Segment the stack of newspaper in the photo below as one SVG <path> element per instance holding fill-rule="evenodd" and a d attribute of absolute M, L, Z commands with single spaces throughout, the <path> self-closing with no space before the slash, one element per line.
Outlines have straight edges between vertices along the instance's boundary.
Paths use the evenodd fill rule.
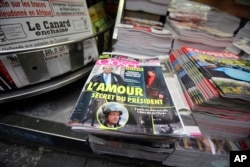
<path fill-rule="evenodd" d="M 153 161 L 161 162 L 163 165 L 172 166 L 184 167 L 188 166 L 201 167 L 209 167 L 213 166 L 218 167 L 224 167 L 229 166 L 230 151 L 244 151 L 249 150 L 250 144 L 250 140 L 248 140 L 213 139 L 208 136 L 198 137 L 171 138 L 167 138 L 163 140 L 151 140 L 149 139 L 141 140 L 130 138 L 99 135 L 88 135 L 88 142 L 93 152 L 99 154 L 103 154 L 123 156 L 133 158 L 145 159 Z"/>
<path fill-rule="evenodd" d="M 239 54 L 242 55 L 242 58 L 250 60 L 250 21 L 249 21 L 244 25 L 245 26 L 241 28 L 236 35 L 233 42 L 233 46 L 239 49 L 240 50 Z"/>
<path fill-rule="evenodd" d="M 202 4 L 190 1 L 182 0 L 175 0 L 170 3 L 168 10 L 169 14 L 167 17 L 167 23 L 171 26 L 178 36 L 176 40 L 174 41 L 173 46 L 174 50 L 179 48 L 184 45 L 201 49 L 210 50 L 220 51 L 225 50 L 226 47 L 231 45 L 233 41 L 234 32 L 239 27 L 240 19 L 236 17 L 220 11 L 214 9 L 209 6 Z"/>
<path fill-rule="evenodd" d="M 27 53 L 14 54 L 2 55 L 0 57 L 0 92 L 3 91 L 3 92 L 31 85 L 42 82 L 78 69 L 94 61 L 98 58 L 98 52 L 96 43 L 94 39 L 88 39 L 86 40 L 68 45 L 63 45 L 55 47 L 46 48 L 39 51 Z M 6 71 L 3 73 L 2 71 Z"/>
<path fill-rule="evenodd" d="M 63 1 L 55 3 L 50 3 L 50 1 L 44 1 L 34 2 L 40 5 L 31 5 L 34 3 L 30 1 L 25 2 L 25 5 L 18 1 L 6 1 L 7 5 L 1 6 L 1 12 L 5 13 L 1 15 L 0 32 L 0 49 L 1 53 L 0 58 L 0 92 L 11 91 L 14 89 L 20 88 L 50 80 L 56 77 L 76 70 L 77 69 L 82 68 L 89 63 L 96 60 L 99 55 L 95 39 L 89 37 L 94 34 L 92 28 L 91 22 L 86 2 L 81 0 L 72 0 L 70 1 Z M 20 11 L 28 11 L 34 14 L 28 16 L 26 12 L 23 13 L 22 17 L 16 17 Z M 15 3 L 19 4 L 14 9 L 11 4 Z M 83 41 L 84 37 L 89 39 Z M 18 53 L 14 53 L 13 51 L 19 51 Z M 66 43 L 71 40 L 70 44 Z M 59 7 L 63 5 L 63 9 Z M 79 41 L 81 37 L 82 41 Z"/>
<path fill-rule="evenodd" d="M 98 154 L 108 154 L 127 157 L 134 158 L 151 160 L 152 161 L 162 162 L 171 154 L 172 154 L 175 149 L 175 139 L 171 138 L 162 140 L 155 141 L 145 139 L 144 141 L 132 138 L 119 137 L 94 135 L 89 135 L 88 137 L 88 141 L 93 152 L 97 153 Z"/>
<path fill-rule="evenodd" d="M 224 167 L 229 166 L 230 151 L 241 151 L 246 150 L 246 148 L 242 147 L 242 142 L 245 142 L 243 141 L 237 141 L 225 139 L 226 140 L 216 139 L 212 139 L 208 137 L 202 137 L 198 138 L 180 138 L 176 141 L 175 145 L 175 149 L 172 154 L 169 155 L 167 159 L 162 163 L 165 165 L 183 167 L 189 166 L 196 167 L 212 167 L 210 166 L 219 167 Z M 249 145 L 248 147 L 247 149 L 249 149 Z"/>
<path fill-rule="evenodd" d="M 181 49 L 173 51 L 170 56 L 171 63 L 176 72 L 183 90 L 184 94 L 202 133 L 210 135 L 212 137 L 235 138 L 247 138 L 250 133 L 249 113 L 250 101 L 250 86 L 249 82 L 250 76 L 250 62 L 246 60 L 241 60 L 240 57 L 232 53 L 226 52 L 222 52 L 206 51 L 188 47 L 182 47 Z"/>
<path fill-rule="evenodd" d="M 133 11 L 142 11 L 158 15 L 166 15 L 167 13 L 168 4 L 169 4 L 171 0 L 126 0 L 126 2 L 125 9 Z"/>
<path fill-rule="evenodd" d="M 130 17 L 123 17 L 120 24 L 116 25 L 117 30 L 117 39 L 113 46 L 115 52 L 124 52 L 128 53 L 146 55 L 150 56 L 163 55 L 168 55 L 172 48 L 172 44 L 174 37 L 171 31 L 165 27 L 164 27 L 162 22 L 145 19 Z"/>
<path fill-rule="evenodd" d="M 178 99 L 183 102 L 182 96 L 172 96 L 173 92 L 178 95 L 180 90 L 175 88 L 177 80 L 168 78 L 164 78 L 165 72 L 163 73 L 160 61 L 158 57 L 150 58 L 133 58 L 123 54 L 108 54 L 100 56 L 92 70 L 85 84 L 67 123 L 73 130 L 97 134 L 103 134 L 117 136 L 128 136 L 136 138 L 147 138 L 158 139 L 166 137 L 177 137 L 201 135 L 200 131 L 195 123 L 188 107 L 185 103 L 178 102 Z M 173 84 L 165 83 L 171 80 Z M 108 120 L 113 115 L 113 121 Z"/>

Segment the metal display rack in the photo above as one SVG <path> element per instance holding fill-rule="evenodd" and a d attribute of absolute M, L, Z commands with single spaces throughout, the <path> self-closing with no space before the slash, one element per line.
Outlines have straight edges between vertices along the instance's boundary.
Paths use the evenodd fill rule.
<path fill-rule="evenodd" d="M 85 143 L 86 141 L 87 134 L 73 132 L 70 127 L 66 126 L 67 119 L 72 110 L 84 84 L 85 80 L 92 68 L 94 63 L 90 63 L 80 68 L 75 70 L 50 79 L 45 81 L 29 85 L 24 87 L 11 90 L 0 94 L 0 104 L 1 108 L 0 117 L 0 139 L 9 140 L 22 141 L 27 143 L 32 142 L 44 145 L 59 146 L 67 145 L 70 141 L 70 146 L 81 147 L 78 143 Z M 108 50 L 104 50 L 104 34 L 108 31 L 112 35 L 114 24 L 111 19 L 111 24 L 103 30 L 93 35 L 78 39 L 73 41 L 69 41 L 61 43 L 38 47 L 35 47 L 29 50 L 23 49 L 0 51 L 0 56 L 11 54 L 16 54 L 30 52 L 37 52 L 48 48 L 66 45 L 71 45 L 81 43 L 85 40 L 93 38 L 97 38 L 97 48 L 99 54 L 105 51 L 110 51 Z M 111 49 L 112 43 L 111 39 L 107 43 L 108 49 Z"/>
<path fill-rule="evenodd" d="M 71 83 L 67 82 L 67 84 L 61 87 L 39 95 L 14 101 L 12 101 L 1 104 L 0 121 L 0 134 L 1 138 L 3 137 L 21 140 L 31 142 L 29 141 L 47 145 L 57 145 L 64 141 L 65 143 L 70 142 L 77 141 L 86 142 L 86 134 L 82 133 L 77 133 L 71 130 L 71 128 L 65 125 L 66 122 L 81 91 L 83 83 L 84 83 L 87 76 L 85 76 Z M 72 78 L 69 79 L 73 80 Z"/>
<path fill-rule="evenodd" d="M 82 77 L 87 75 L 90 71 L 92 67 L 92 64 L 88 65 L 76 70 L 51 79 L 50 80 L 39 83 L 26 86 L 22 88 L 17 89 L 5 92 L 0 94 L 0 104 L 5 103 L 11 101 L 15 101 L 20 99 L 29 97 L 45 93 L 52 90 L 57 89 L 73 82 Z M 78 40 L 64 42 L 60 43 L 43 46 L 38 47 L 34 47 L 31 49 L 20 49 L 12 50 L 0 51 L 0 56 L 11 54 L 15 54 L 33 52 L 38 52 L 44 49 L 61 46 L 66 45 L 71 45 L 79 43 L 81 43 L 85 40 L 93 38 L 97 38 L 97 44 L 98 52 L 101 53 L 105 50 L 103 50 L 104 36 L 105 32 L 112 31 L 114 26 L 113 23 L 103 30 L 93 35 L 82 38 L 76 39 Z M 111 47 L 111 41 L 110 39 L 108 45 L 110 49 Z"/>
<path fill-rule="evenodd" d="M 67 126 L 66 123 L 72 111 L 81 91 L 90 71 L 94 64 L 90 64 L 74 71 L 66 73 L 55 78 L 18 89 L 0 94 L 0 140 L 23 145 L 39 146 L 39 149 L 44 148 L 52 153 L 59 150 L 63 150 L 63 153 L 73 153 L 80 155 L 83 151 L 85 156 L 83 158 L 92 160 L 96 166 L 104 165 L 103 159 L 112 166 L 130 166 L 134 164 L 137 166 L 163 166 L 161 163 L 137 159 L 131 159 L 118 156 L 105 156 L 93 154 L 93 152 L 88 144 L 88 133 L 81 133 L 71 130 L 71 127 Z M 112 37 L 114 26 L 114 21 L 106 29 L 92 36 L 73 41 L 68 41 L 60 44 L 33 48 L 29 50 L 0 51 L 0 56 L 8 54 L 20 53 L 33 51 L 35 52 L 46 48 L 59 46 L 60 45 L 67 45 L 80 42 L 90 38 L 97 38 L 97 46 L 99 54 L 100 53 L 111 50 L 104 50 L 104 32 L 111 31 L 108 45 L 108 49 L 112 49 Z M 60 156 L 60 161 L 65 162 L 67 161 Z M 84 166 L 90 166 L 85 164 L 80 164 Z M 127 164 L 123 165 L 125 161 Z M 120 1 L 124 4 L 123 0 Z M 53 159 L 53 165 L 55 160 Z"/>

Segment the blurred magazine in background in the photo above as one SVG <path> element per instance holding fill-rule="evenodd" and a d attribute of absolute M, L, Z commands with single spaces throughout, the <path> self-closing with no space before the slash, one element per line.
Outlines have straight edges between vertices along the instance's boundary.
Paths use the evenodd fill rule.
<path fill-rule="evenodd" d="M 134 54 L 138 54 L 148 56 L 154 57 L 157 55 L 168 55 L 171 50 L 174 37 L 172 33 L 168 28 L 169 27 L 163 26 L 163 22 L 153 20 L 131 17 L 124 16 L 120 21 L 120 23 L 116 25 L 117 33 L 117 38 L 113 46 L 115 52 L 122 52 Z"/>
<path fill-rule="evenodd" d="M 111 23 L 111 21 L 107 14 L 106 13 L 104 6 L 104 3 L 101 1 L 93 5 L 91 5 L 88 9 L 89 13 L 92 24 L 93 29 L 94 33 L 99 33 L 103 31 L 108 28 Z M 110 38 L 111 35 L 109 31 L 108 31 L 104 33 L 104 45 L 103 50 L 105 51 L 109 49 L 109 46 L 108 46 Z M 96 41 L 97 39 L 97 43 L 98 42 L 98 37 L 97 37 Z M 102 40 L 100 39 L 99 39 L 100 42 Z"/>
<path fill-rule="evenodd" d="M 235 31 L 237 30 L 240 24 L 240 18 L 221 11 L 208 5 L 196 2 L 184 0 L 173 0 L 169 5 L 168 9 L 168 13 L 169 13 L 166 17 L 166 22 L 174 31 L 178 37 L 174 41 L 173 46 L 173 50 L 179 49 L 183 46 L 196 47 L 194 48 L 207 50 L 222 51 L 232 44 Z"/>
<path fill-rule="evenodd" d="M 182 47 L 182 48 L 171 53 L 170 59 L 180 83 L 181 84 L 183 93 L 192 111 L 194 117 L 203 135 L 209 135 L 210 137 L 217 138 L 246 139 L 250 133 L 249 119 L 250 121 L 249 112 L 249 100 L 250 102 L 249 93 L 249 74 L 250 65 L 249 61 L 241 59 L 240 57 L 232 53 L 226 52 L 207 51 L 188 47 Z"/>

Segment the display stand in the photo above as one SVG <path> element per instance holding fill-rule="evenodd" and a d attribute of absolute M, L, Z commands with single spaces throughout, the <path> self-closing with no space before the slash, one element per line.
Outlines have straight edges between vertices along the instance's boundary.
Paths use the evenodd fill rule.
<path fill-rule="evenodd" d="M 85 80 L 84 78 L 87 77 L 93 66 L 92 62 L 87 65 L 48 80 L 12 90 L 0 94 L 0 104 L 1 108 L 0 117 L 0 139 L 11 139 L 19 141 L 39 143 L 45 145 L 50 145 L 54 146 L 59 145 L 64 145 L 69 142 L 73 146 L 75 142 L 85 144 L 87 134 L 73 132 L 70 127 L 66 126 L 65 124 L 70 113 L 71 113 L 75 103 L 84 84 Z M 29 50 L 23 49 L 0 51 L 0 57 L 9 54 L 16 54 L 30 52 L 36 52 L 44 49 L 58 46 L 79 44 L 88 39 L 94 38 L 98 39 L 97 48 L 99 53 L 103 53 L 104 34 L 109 31 L 110 35 L 112 33 L 114 25 L 111 19 L 110 24 L 107 28 L 93 35 L 71 41 L 64 42 L 45 46 L 35 47 Z M 110 49 L 112 44 L 110 39 L 107 47 Z M 79 147 L 79 143 L 78 145 L 75 147 Z"/>
<path fill-rule="evenodd" d="M 71 72 L 66 73 L 62 75 L 51 79 L 47 81 L 42 82 L 35 84 L 29 85 L 25 87 L 5 92 L 0 94 L 0 104 L 5 102 L 14 101 L 28 97 L 34 96 L 40 94 L 59 88 L 71 83 L 80 78 L 83 76 L 87 75 L 88 73 L 91 69 L 92 64 L 89 64 L 89 65 L 78 68 L 78 69 Z M 76 44 L 81 43 L 85 40 L 93 38 L 97 38 L 98 40 L 97 48 L 99 53 L 102 53 L 103 51 L 104 36 L 105 32 L 110 31 L 110 34 L 113 30 L 114 23 L 113 25 L 112 21 L 111 23 L 107 28 L 100 32 L 88 37 L 78 39 L 78 40 L 64 42 L 47 46 L 36 47 L 28 50 L 22 49 L 14 50 L 0 51 L 0 56 L 6 55 L 9 54 L 15 54 L 29 52 L 37 52 L 43 49 L 48 48 L 56 47 L 57 46 L 72 45 Z M 111 41 L 110 39 L 108 45 L 110 49 L 112 44 Z"/>
<path fill-rule="evenodd" d="M 69 115 L 71 112 L 81 90 L 84 82 L 84 76 L 82 78 L 68 85 L 52 91 L 30 98 L 23 99 L 18 101 L 1 104 L 0 123 L 0 132 L 2 137 L 10 138 L 14 138 L 28 142 L 34 142 L 47 145 L 56 145 L 71 141 L 86 142 L 86 138 L 87 134 L 73 132 L 69 126 L 68 128 L 65 124 Z"/>
<path fill-rule="evenodd" d="M 125 157 L 121 157 L 114 155 L 100 155 L 93 153 L 88 144 L 87 139 L 88 134 L 71 131 L 71 128 L 66 126 L 65 123 L 74 106 L 77 99 L 82 88 L 82 86 L 86 79 L 86 77 L 81 77 L 81 78 L 70 84 L 49 92 L 17 101 L 1 104 L 0 121 L 0 140 L 7 141 L 11 143 L 18 143 L 23 145 L 34 146 L 44 150 L 50 150 L 48 151 L 42 151 L 44 155 L 43 156 L 39 163 L 43 166 L 45 164 L 49 165 L 54 164 L 61 164 L 57 166 L 61 166 L 62 162 L 71 166 L 73 161 L 76 166 L 103 166 L 104 164 L 108 167 L 115 166 L 120 166 L 124 167 L 135 166 L 148 167 L 152 166 L 161 167 L 167 167 L 159 162 Z M 21 152 L 15 155 L 23 154 Z M 14 150 L 18 152 L 18 148 Z M 86 162 L 80 164 L 78 162 Z M 9 161 L 12 158 L 8 157 Z M 24 165 L 21 161 L 20 164 Z"/>
<path fill-rule="evenodd" d="M 68 150 L 73 150 L 78 153 L 80 151 L 85 153 L 80 155 L 82 156 L 91 157 L 92 161 L 90 161 L 97 165 L 89 165 L 92 166 L 99 166 L 103 165 L 104 161 L 100 160 L 100 156 L 91 154 L 93 153 L 87 143 L 87 133 L 81 133 L 72 131 L 70 127 L 66 125 L 67 120 L 75 104 L 87 77 L 92 68 L 93 64 L 91 64 L 78 69 L 43 82 L 37 83 L 6 92 L 0 94 L 0 143 L 4 142 L 17 143 L 23 145 L 31 145 L 36 147 L 48 149 L 53 155 L 53 150 L 60 150 L 64 152 L 73 152 Z M 36 52 L 44 49 L 61 45 L 70 45 L 76 43 L 80 43 L 87 39 L 94 38 L 98 38 L 97 48 L 99 53 L 110 50 L 103 50 L 104 37 L 104 33 L 108 31 L 112 34 L 114 24 L 112 23 L 104 30 L 92 36 L 81 38 L 77 40 L 60 43 L 53 45 L 37 47 L 27 50 L 24 49 L 0 51 L 0 56 L 11 54 L 15 54 L 29 52 Z M 154 162 L 149 162 L 146 160 L 140 160 L 121 157 L 114 158 L 114 156 L 110 157 L 105 157 L 105 161 L 109 161 L 110 165 L 118 166 L 126 161 L 127 167 L 132 165 L 130 164 L 145 166 L 162 166 L 161 164 Z M 59 153 L 57 158 L 52 159 L 54 165 L 55 163 L 56 159 L 64 160 L 62 162 L 72 163 L 70 157 L 66 157 L 64 154 L 61 158 Z M 107 47 L 110 49 L 112 44 L 112 37 L 110 34 L 110 39 Z M 110 162 L 115 160 L 117 162 L 112 165 Z M 12 157 L 6 157 L 8 162 Z M 75 160 L 73 165 L 77 165 Z M 22 153 L 14 154 L 17 156 Z M 82 167 L 87 164 L 81 164 Z M 23 165 L 23 161 L 19 163 Z"/>

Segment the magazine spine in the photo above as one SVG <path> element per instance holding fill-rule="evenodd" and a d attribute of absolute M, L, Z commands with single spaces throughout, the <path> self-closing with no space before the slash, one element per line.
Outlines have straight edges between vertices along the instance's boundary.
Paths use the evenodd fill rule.
<path fill-rule="evenodd" d="M 0 60 L 0 72 L 2 76 L 2 79 L 6 80 L 4 81 L 7 82 L 8 86 L 12 89 L 18 88 L 17 87 L 14 81 L 9 73 L 5 67 L 3 62 Z"/>
<path fill-rule="evenodd" d="M 17 55 L 13 54 L 14 55 L 10 55 L 0 56 L 0 59 L 3 63 L 6 69 L 10 75 L 12 79 L 17 87 L 17 88 L 21 88 L 22 87 L 30 84 L 27 78 L 27 76 L 24 71 L 21 65 L 19 60 L 18 59 Z M 19 76 L 18 74 L 19 72 Z M 23 75 L 20 75 L 21 74 Z"/>
<path fill-rule="evenodd" d="M 182 47 L 183 52 L 186 54 L 190 61 L 194 62 L 193 63 L 196 67 L 203 77 L 203 81 L 206 86 L 209 89 L 207 89 L 210 93 L 212 96 L 213 97 L 217 97 L 219 96 L 219 92 L 218 90 L 211 80 L 210 80 L 212 76 L 209 71 L 204 68 L 198 64 L 196 59 L 191 51 L 186 47 Z M 198 52 L 197 53 L 198 55 Z"/>
<path fill-rule="evenodd" d="M 203 103 L 204 100 L 203 99 L 202 95 L 200 91 L 192 80 L 187 72 L 180 63 L 178 58 L 177 57 L 179 56 L 179 52 L 175 51 L 170 54 L 170 61 L 172 64 L 174 68 L 182 86 L 184 92 L 185 98 L 186 96 L 188 103 L 189 101 L 190 108 L 193 108 L 195 105 Z"/>

